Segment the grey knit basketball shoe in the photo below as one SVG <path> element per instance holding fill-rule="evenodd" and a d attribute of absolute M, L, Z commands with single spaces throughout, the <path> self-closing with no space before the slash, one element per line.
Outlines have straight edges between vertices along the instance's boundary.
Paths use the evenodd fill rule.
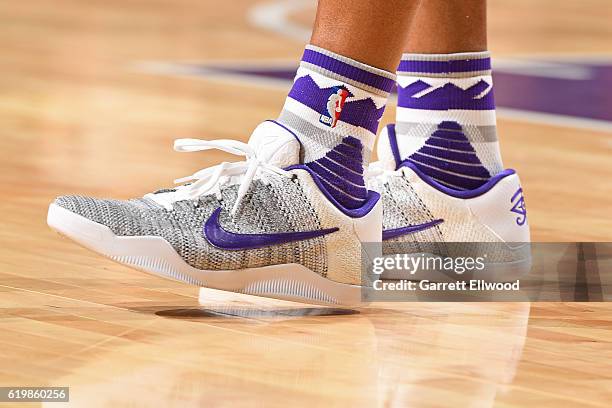
<path fill-rule="evenodd" d="M 74 196 L 60 196 L 49 207 L 48 224 L 54 229 L 84 246 L 119 262 L 144 271 L 205 287 L 277 298 L 318 303 L 353 304 L 361 300 L 361 241 L 380 241 L 382 212 L 377 193 L 371 192 L 362 208 L 348 209 L 333 200 L 306 166 L 299 165 L 300 143 L 290 131 L 274 121 L 266 121 L 257 127 L 248 144 L 230 140 L 207 141 L 182 138 L 174 144 L 177 151 L 194 151 L 217 149 L 246 157 L 245 162 L 225 163 L 200 171 L 178 182 L 189 182 L 174 189 L 160 190 L 140 198 L 125 201 Z"/>
<path fill-rule="evenodd" d="M 514 170 L 508 169 L 491 178 L 478 188 L 467 190 L 449 188 L 422 171 L 409 160 L 402 160 L 398 150 L 394 125 L 389 125 L 382 131 L 377 144 L 377 153 L 380 161 L 370 165 L 369 188 L 380 193 L 383 204 L 382 250 L 384 255 L 408 254 L 413 258 L 428 259 L 433 268 L 407 271 L 391 271 L 381 274 L 384 279 L 417 279 L 439 280 L 471 278 L 480 278 L 495 281 L 507 281 L 516 279 L 529 271 L 531 266 L 530 249 L 530 234 L 523 192 L 518 175 Z M 463 268 L 449 273 L 439 266 L 443 260 L 483 257 L 482 265 L 466 274 Z"/>

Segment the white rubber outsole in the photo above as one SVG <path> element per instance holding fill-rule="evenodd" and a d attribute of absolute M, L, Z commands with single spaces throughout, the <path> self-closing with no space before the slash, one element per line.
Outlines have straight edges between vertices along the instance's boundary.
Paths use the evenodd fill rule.
<path fill-rule="evenodd" d="M 362 286 L 338 283 L 321 276 L 300 264 L 286 264 L 236 270 L 201 270 L 188 265 L 165 239 L 155 236 L 133 237 L 116 236 L 108 227 L 90 220 L 55 204 L 50 204 L 47 221 L 51 228 L 89 249 L 106 256 L 117 262 L 145 272 L 198 286 L 234 292 L 300 302 L 328 305 L 356 306 L 361 304 L 362 294 Z"/>

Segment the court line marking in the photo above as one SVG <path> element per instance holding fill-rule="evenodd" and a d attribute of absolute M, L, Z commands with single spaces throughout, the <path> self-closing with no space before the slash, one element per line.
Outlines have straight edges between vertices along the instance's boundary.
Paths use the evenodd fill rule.
<path fill-rule="evenodd" d="M 149 61 L 133 64 L 131 68 L 139 72 L 144 73 L 180 76 L 222 83 L 268 89 L 272 88 L 285 91 L 288 89 L 288 81 L 284 79 L 257 77 L 252 75 L 232 72 L 222 72 L 214 69 L 214 65 L 223 66 L 232 65 L 243 66 L 252 62 L 241 60 L 226 60 L 222 62 L 216 61 L 208 64 L 211 68 L 203 67 L 196 62 L 180 62 L 176 63 Z M 566 115 L 545 113 L 511 108 L 498 107 L 496 110 L 498 118 L 508 120 L 562 127 L 567 127 L 612 133 L 612 121 L 583 118 Z M 260 62 L 254 64 L 255 67 L 260 66 L 262 70 L 273 68 L 286 68 L 289 63 L 278 60 L 268 64 Z M 392 104 L 396 99 L 395 95 L 389 98 Z"/>
<path fill-rule="evenodd" d="M 285 37 L 289 37 L 302 42 L 310 40 L 311 30 L 291 22 L 288 18 L 290 14 L 298 12 L 311 7 L 316 3 L 312 1 L 294 0 L 281 0 L 267 3 L 256 4 L 247 11 L 246 17 L 249 23 L 256 27 L 279 34 Z"/>
<path fill-rule="evenodd" d="M 608 133 L 612 133 L 612 122 L 608 121 L 570 116 L 566 115 L 544 113 L 540 112 L 509 108 L 498 108 L 496 110 L 498 118 L 506 120 L 518 121 L 561 127 L 567 127 L 604 132 Z"/>
<path fill-rule="evenodd" d="M 291 14 L 311 8 L 315 9 L 315 2 L 308 0 L 277 0 L 254 5 L 247 12 L 247 21 L 255 27 L 265 30 L 271 31 L 296 40 L 303 42 L 310 40 L 311 30 L 309 27 L 303 27 L 293 22 L 289 18 Z M 511 59 L 522 60 L 533 60 L 534 58 L 545 60 L 553 60 L 561 62 L 577 62 L 586 63 L 609 62 L 612 60 L 612 53 L 595 54 L 577 53 L 552 53 L 548 54 L 538 54 L 534 55 L 526 54 L 514 54 Z"/>
<path fill-rule="evenodd" d="M 182 62 L 175 63 L 152 61 L 147 61 L 134 64 L 129 68 L 134 71 L 145 73 L 159 75 L 187 77 L 193 79 L 204 80 L 219 83 L 227 84 L 227 83 L 243 85 L 251 87 L 268 89 L 273 88 L 286 91 L 288 88 L 288 81 L 283 79 L 260 77 L 255 78 L 251 75 L 237 73 L 223 72 L 201 66 L 197 66 L 197 62 Z M 232 61 L 227 61 L 227 65 L 233 63 Z M 246 62 L 242 61 L 243 65 Z"/>

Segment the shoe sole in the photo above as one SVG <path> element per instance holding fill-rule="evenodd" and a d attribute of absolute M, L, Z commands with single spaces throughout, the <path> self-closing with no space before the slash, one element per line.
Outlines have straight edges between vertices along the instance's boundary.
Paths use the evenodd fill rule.
<path fill-rule="evenodd" d="M 362 302 L 362 286 L 339 283 L 325 278 L 300 264 L 286 264 L 234 270 L 201 270 L 188 265 L 166 240 L 157 236 L 134 237 L 130 236 L 118 236 L 109 228 L 68 210 L 55 204 L 51 204 L 48 212 L 47 223 L 53 229 L 84 247 L 120 263 L 142 271 L 166 278 L 208 288 L 291 301 L 328 305 L 359 306 Z"/>

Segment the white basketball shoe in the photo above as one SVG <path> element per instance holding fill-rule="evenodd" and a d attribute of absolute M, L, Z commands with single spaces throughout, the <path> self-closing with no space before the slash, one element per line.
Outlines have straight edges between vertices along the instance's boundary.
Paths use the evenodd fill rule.
<path fill-rule="evenodd" d="M 477 257 L 484 254 L 484 268 L 472 268 L 472 272 L 459 277 L 463 272 L 443 270 L 413 270 L 408 273 L 404 270 L 387 271 L 381 276 L 385 279 L 419 279 L 440 280 L 470 278 L 479 278 L 495 281 L 510 281 L 528 272 L 531 266 L 530 249 L 530 234 L 524 198 L 518 174 L 509 168 L 491 178 L 479 188 L 460 191 L 443 185 L 425 174 L 409 161 L 400 161 L 394 126 L 390 124 L 381 132 L 377 146 L 379 161 L 370 165 L 369 188 L 379 192 L 383 202 L 383 255 L 408 254 L 412 257 L 441 258 Z"/>
<path fill-rule="evenodd" d="M 204 287 L 276 298 L 314 303 L 343 304 L 358 304 L 361 299 L 361 242 L 381 241 L 382 207 L 377 193 L 371 191 L 364 205 L 357 209 L 346 209 L 333 200 L 306 166 L 299 165 L 300 143 L 290 131 L 274 121 L 265 121 L 256 128 L 248 144 L 231 140 L 206 141 L 191 139 L 176 140 L 175 149 L 184 152 L 217 149 L 246 157 L 245 161 L 221 164 L 198 172 L 176 182 L 190 182 L 176 188 L 160 190 L 140 198 L 124 201 L 72 196 L 60 196 L 49 207 L 48 224 L 54 229 L 84 246 L 116 261 L 150 273 Z"/>

